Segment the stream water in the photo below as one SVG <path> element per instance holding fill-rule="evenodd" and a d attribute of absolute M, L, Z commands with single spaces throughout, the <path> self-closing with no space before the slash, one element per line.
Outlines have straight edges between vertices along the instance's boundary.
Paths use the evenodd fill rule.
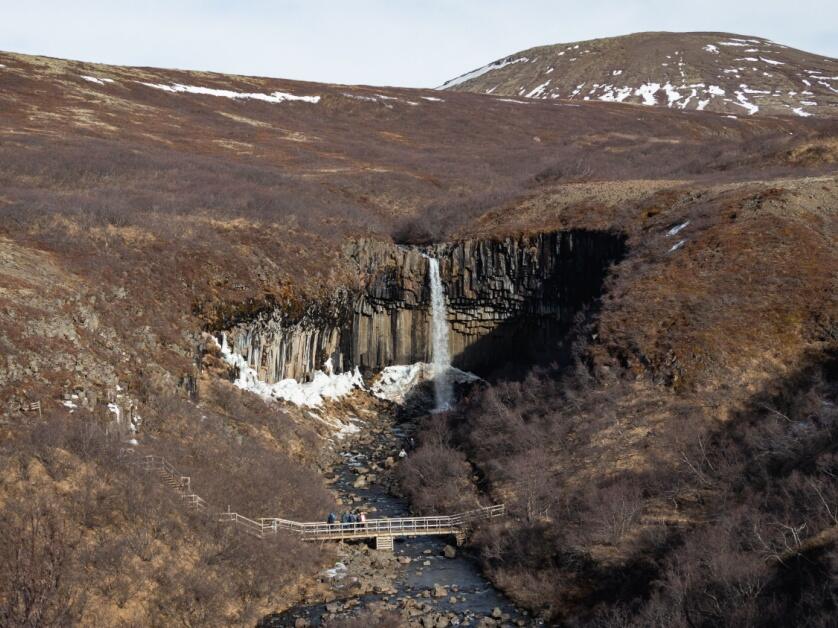
<path fill-rule="evenodd" d="M 445 558 L 443 551 L 445 546 L 454 544 L 453 537 L 419 537 L 396 540 L 393 554 L 370 549 L 373 567 L 383 553 L 395 575 L 390 586 L 364 595 L 342 595 L 342 590 L 350 591 L 353 585 L 353 569 L 340 562 L 327 573 L 336 594 L 334 602 L 297 607 L 264 619 L 263 626 L 339 626 L 359 614 L 375 609 L 400 614 L 401 620 L 395 623 L 382 623 L 373 625 L 460 626 L 529 626 L 542 624 L 518 609 L 482 575 L 476 560 L 465 550 L 457 548 L 454 558 Z M 358 444 L 340 454 L 342 462 L 335 470 L 336 478 L 334 486 L 344 503 L 367 511 L 372 518 L 408 516 L 410 512 L 406 501 L 389 493 L 385 487 L 375 481 L 358 488 L 358 469 L 376 468 L 381 454 L 381 437 L 375 448 L 367 444 Z M 388 441 L 384 451 L 396 453 L 408 438 L 399 426 L 388 427 L 383 437 Z M 351 559 L 360 552 L 365 557 L 364 542 L 346 544 L 344 554 Z"/>

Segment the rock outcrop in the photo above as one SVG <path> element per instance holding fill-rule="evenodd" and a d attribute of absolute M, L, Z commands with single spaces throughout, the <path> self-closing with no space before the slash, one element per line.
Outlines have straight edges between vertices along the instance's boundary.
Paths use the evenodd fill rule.
<path fill-rule="evenodd" d="M 358 270 L 360 289 L 342 291 L 327 303 L 311 304 L 305 313 L 293 320 L 279 309 L 229 330 L 229 339 L 234 349 L 245 357 L 265 381 L 272 382 L 285 378 L 305 379 L 329 359 L 336 373 L 357 366 L 368 373 L 389 365 L 431 360 L 428 256 L 438 258 L 448 304 L 450 350 L 454 366 L 478 372 L 503 360 L 532 360 L 535 353 L 545 354 L 544 342 L 565 332 L 579 309 L 599 295 L 607 267 L 623 254 L 623 237 L 605 232 L 567 231 L 493 240 L 467 240 L 424 247 L 400 246 L 378 240 L 357 240 L 345 246 L 344 255 Z"/>

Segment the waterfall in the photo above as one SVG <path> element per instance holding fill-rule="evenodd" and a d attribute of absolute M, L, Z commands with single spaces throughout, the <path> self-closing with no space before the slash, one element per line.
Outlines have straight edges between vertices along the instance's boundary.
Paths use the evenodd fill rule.
<path fill-rule="evenodd" d="M 453 388 L 450 378 L 450 371 L 451 367 L 448 340 L 448 324 L 445 297 L 439 271 L 439 263 L 437 259 L 427 256 L 429 264 L 429 274 L 431 294 L 432 365 L 435 393 L 435 412 L 443 411 L 451 408 L 453 395 Z"/>

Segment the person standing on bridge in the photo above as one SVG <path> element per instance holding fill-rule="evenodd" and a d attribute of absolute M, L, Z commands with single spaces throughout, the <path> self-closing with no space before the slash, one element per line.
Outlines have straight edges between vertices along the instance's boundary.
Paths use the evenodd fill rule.
<path fill-rule="evenodd" d="M 328 516 L 327 517 L 327 524 L 331 525 L 335 523 L 336 521 L 336 516 L 334 512 L 330 512 Z"/>
<path fill-rule="evenodd" d="M 361 523 L 361 528 L 364 529 L 366 528 L 366 514 L 362 511 L 361 511 L 358 518 L 360 523 Z"/>

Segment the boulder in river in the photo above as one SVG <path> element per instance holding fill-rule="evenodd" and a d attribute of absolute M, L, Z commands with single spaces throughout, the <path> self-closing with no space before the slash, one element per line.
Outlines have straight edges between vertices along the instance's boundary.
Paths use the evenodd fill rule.
<path fill-rule="evenodd" d="M 456 557 L 456 550 L 453 546 L 449 545 L 445 545 L 443 550 L 443 554 L 445 558 L 452 559 Z"/>

